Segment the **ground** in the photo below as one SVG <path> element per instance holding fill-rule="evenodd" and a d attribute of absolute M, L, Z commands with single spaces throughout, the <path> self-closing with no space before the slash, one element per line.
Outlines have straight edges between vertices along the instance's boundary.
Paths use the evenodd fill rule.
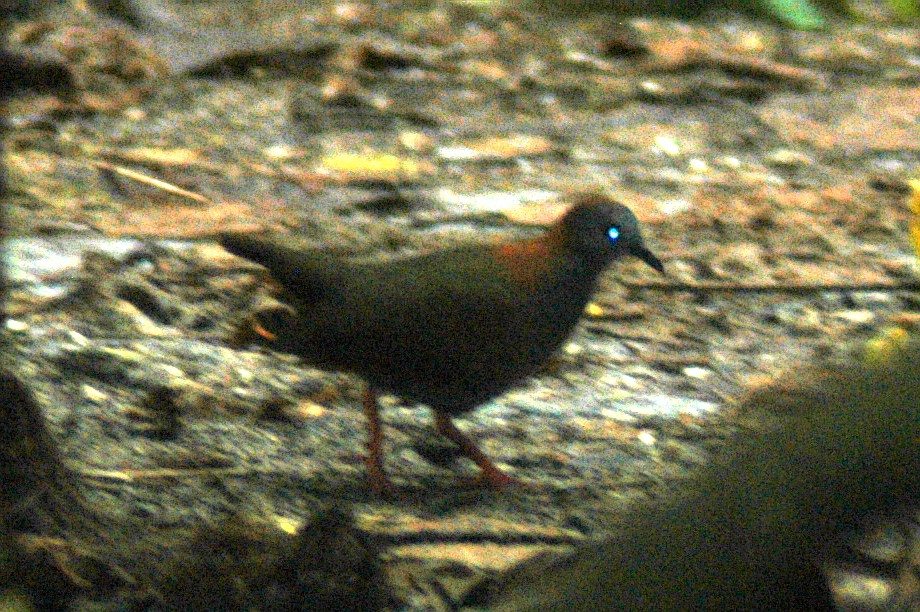
<path fill-rule="evenodd" d="M 599 15 L 571 21 L 508 7 L 477 8 L 448 4 L 383 11 L 354 2 L 303 9 L 274 3 L 274 10 L 218 3 L 184 6 L 180 34 L 163 26 L 143 32 L 81 12 L 17 25 L 13 42 L 55 49 L 74 70 L 81 88 L 71 99 L 32 96 L 13 101 L 6 159 L 12 185 L 14 292 L 10 323 L 17 366 L 35 390 L 68 463 L 85 476 L 90 500 L 159 525 L 190 525 L 235 514 L 302 521 L 330 500 L 349 503 L 359 525 L 387 544 L 386 567 L 404 606 L 435 606 L 475 576 L 547 549 L 561 549 L 617 528 L 633 504 L 668 494 L 739 430 L 730 410 L 743 390 L 816 359 L 850 356 L 887 326 L 916 324 L 915 258 L 908 241 L 907 181 L 920 175 L 920 39 L 916 29 L 895 25 L 873 4 L 860 5 L 862 21 L 838 22 L 825 32 L 794 32 L 724 13 L 696 23 Z M 529 486 L 494 493 L 462 487 L 473 470 L 432 437 L 427 409 L 384 397 L 388 471 L 407 494 L 400 502 L 375 498 L 363 480 L 362 382 L 351 375 L 314 370 L 287 356 L 229 346 L 233 330 L 268 284 L 265 276 L 215 246 L 218 230 L 268 230 L 301 244 L 369 257 L 397 256 L 464 242 L 536 234 L 563 209 L 572 191 L 602 190 L 630 206 L 643 223 L 647 244 L 666 263 L 666 278 L 630 261 L 605 274 L 581 326 L 546 370 L 459 421 L 491 457 Z"/>

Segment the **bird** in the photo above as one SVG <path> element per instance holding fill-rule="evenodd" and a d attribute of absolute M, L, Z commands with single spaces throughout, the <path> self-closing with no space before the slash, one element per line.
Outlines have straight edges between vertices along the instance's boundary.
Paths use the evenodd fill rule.
<path fill-rule="evenodd" d="M 381 495 L 394 492 L 383 466 L 383 436 L 376 395 L 382 390 L 432 408 L 436 429 L 479 467 L 478 484 L 497 489 L 518 481 L 500 470 L 452 420 L 503 392 L 540 368 L 575 328 L 593 292 L 599 275 L 612 263 L 631 255 L 664 274 L 663 262 L 646 247 L 637 218 L 628 207 L 600 193 L 578 194 L 565 214 L 538 237 L 458 246 L 385 261 L 362 262 L 316 250 L 301 252 L 275 240 L 244 233 L 221 233 L 217 239 L 226 251 L 264 266 L 283 289 L 289 306 L 255 314 L 254 324 L 263 344 L 273 350 L 297 355 L 314 367 L 356 373 L 369 383 L 362 402 L 370 430 L 365 461 L 370 486 Z"/>

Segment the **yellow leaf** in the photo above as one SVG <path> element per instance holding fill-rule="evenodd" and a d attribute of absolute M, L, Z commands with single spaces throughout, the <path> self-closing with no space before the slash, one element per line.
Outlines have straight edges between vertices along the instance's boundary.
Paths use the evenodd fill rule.
<path fill-rule="evenodd" d="M 910 219 L 909 228 L 910 238 L 915 252 L 920 258 L 920 179 L 908 180 L 908 184 L 911 189 L 911 195 L 909 203 L 912 215 Z"/>
<path fill-rule="evenodd" d="M 866 342 L 863 353 L 863 359 L 868 365 L 875 366 L 883 365 L 888 362 L 895 356 L 903 351 L 907 348 L 910 338 L 910 334 L 904 329 L 900 327 L 885 327 L 878 335 Z"/>
<path fill-rule="evenodd" d="M 430 173 L 433 169 L 420 162 L 390 154 L 372 154 L 366 155 L 345 153 L 325 157 L 321 162 L 321 167 L 323 171 L 343 180 L 374 179 L 415 179 L 421 175 Z"/>

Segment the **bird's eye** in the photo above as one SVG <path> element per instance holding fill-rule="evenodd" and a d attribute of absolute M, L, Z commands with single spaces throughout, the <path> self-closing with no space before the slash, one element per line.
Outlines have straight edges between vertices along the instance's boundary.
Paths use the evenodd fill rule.
<path fill-rule="evenodd" d="M 616 243 L 620 236 L 620 230 L 617 226 L 613 226 L 608 229 L 607 233 L 611 243 Z"/>

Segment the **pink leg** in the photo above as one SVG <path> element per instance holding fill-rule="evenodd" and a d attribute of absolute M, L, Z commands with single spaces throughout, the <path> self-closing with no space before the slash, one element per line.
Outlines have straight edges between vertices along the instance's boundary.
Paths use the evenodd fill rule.
<path fill-rule="evenodd" d="M 365 461 L 368 479 L 372 488 L 377 494 L 384 495 L 392 494 L 394 487 L 387 477 L 383 469 L 382 448 L 383 439 L 382 424 L 378 411 L 376 395 L 372 388 L 368 386 L 363 399 L 363 410 L 368 421 L 368 428 L 369 436 Z"/>
<path fill-rule="evenodd" d="M 460 431 L 453 423 L 447 414 L 435 411 L 435 422 L 437 431 L 448 438 L 459 446 L 463 454 L 474 462 L 482 471 L 478 480 L 492 488 L 501 489 L 510 484 L 518 483 L 516 479 L 502 472 L 477 446 L 471 439 Z"/>

